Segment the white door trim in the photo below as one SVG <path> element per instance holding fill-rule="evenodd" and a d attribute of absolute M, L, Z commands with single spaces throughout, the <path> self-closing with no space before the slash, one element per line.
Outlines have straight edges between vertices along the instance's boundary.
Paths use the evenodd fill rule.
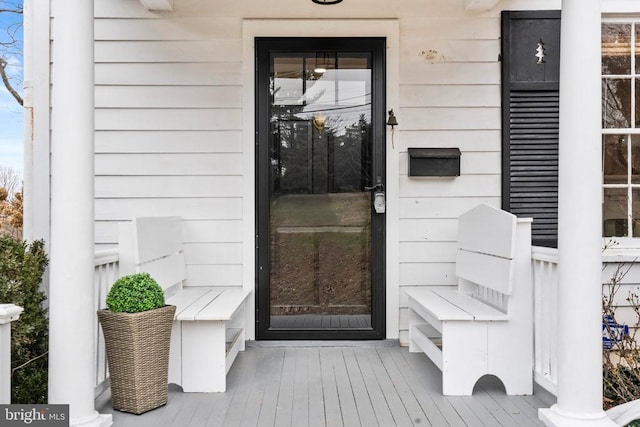
<path fill-rule="evenodd" d="M 255 291 L 255 244 L 256 240 L 255 217 L 255 37 L 385 37 L 387 42 L 386 75 L 386 94 L 387 110 L 393 108 L 398 112 L 400 78 L 399 73 L 400 43 L 400 28 L 398 19 L 321 19 L 317 20 L 299 19 L 244 19 L 243 25 L 243 195 L 243 287 Z M 386 339 L 397 339 L 399 335 L 399 173 L 398 135 L 395 135 L 395 148 L 391 146 L 391 135 L 388 129 L 387 140 L 386 167 L 387 210 L 386 220 Z M 255 325 L 255 298 L 249 304 L 247 321 Z M 247 333 L 247 339 L 255 339 L 255 330 L 250 327 Z"/>

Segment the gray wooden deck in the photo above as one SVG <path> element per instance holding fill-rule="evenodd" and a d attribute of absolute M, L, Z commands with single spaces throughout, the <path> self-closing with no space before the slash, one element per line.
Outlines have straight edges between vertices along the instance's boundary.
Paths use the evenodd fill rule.
<path fill-rule="evenodd" d="M 533 396 L 506 396 L 500 383 L 488 376 L 478 384 L 472 397 L 446 397 L 441 395 L 441 372 L 422 354 L 413 354 L 393 341 L 379 342 L 254 342 L 239 356 L 228 375 L 228 389 L 226 393 L 182 393 L 178 387 L 171 384 L 168 405 L 139 416 L 111 410 L 108 391 L 96 400 L 97 410 L 102 413 L 113 413 L 115 427 L 173 426 L 180 427 L 219 426 L 390 426 L 540 426 L 536 409 L 554 404 L 554 397 L 542 390 L 537 390 Z"/>

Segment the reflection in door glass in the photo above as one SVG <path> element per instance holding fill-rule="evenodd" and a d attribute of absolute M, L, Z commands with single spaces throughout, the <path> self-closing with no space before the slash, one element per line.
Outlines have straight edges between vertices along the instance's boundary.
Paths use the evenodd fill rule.
<path fill-rule="evenodd" d="M 371 183 L 371 54 L 365 53 L 308 52 L 297 54 L 271 54 L 270 153 L 271 164 L 270 179 L 270 317 L 272 329 L 349 329 L 371 328 L 371 207 L 370 192 L 364 189 Z"/>

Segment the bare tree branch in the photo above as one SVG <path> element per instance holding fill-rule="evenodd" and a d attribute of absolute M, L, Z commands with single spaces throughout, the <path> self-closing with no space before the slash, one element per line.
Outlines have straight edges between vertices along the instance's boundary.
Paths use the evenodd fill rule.
<path fill-rule="evenodd" d="M 20 33 L 22 26 L 22 19 L 18 17 L 3 21 L 2 29 L 0 27 L 0 77 L 5 87 L 19 105 L 23 106 L 23 99 L 20 93 L 14 88 L 14 84 L 17 87 L 22 84 L 22 76 L 18 75 L 12 75 L 7 69 L 13 57 L 22 58 L 22 42 Z M 23 15 L 23 0 L 0 0 L 0 15 Z"/>
<path fill-rule="evenodd" d="M 7 190 L 7 197 L 12 197 L 14 193 L 20 189 L 21 184 L 21 180 L 20 176 L 17 171 L 10 167 L 0 164 L 0 188 L 3 188 Z"/>
<path fill-rule="evenodd" d="M 0 58 L 0 76 L 6 88 L 16 100 L 20 105 L 23 105 L 23 99 L 17 91 L 12 86 L 6 73 L 6 67 L 8 63 L 4 58 Z"/>

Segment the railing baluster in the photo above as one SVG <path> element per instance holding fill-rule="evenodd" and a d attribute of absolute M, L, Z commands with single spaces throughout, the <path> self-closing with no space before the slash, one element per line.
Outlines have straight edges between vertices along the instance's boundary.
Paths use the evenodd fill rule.
<path fill-rule="evenodd" d="M 119 261 L 117 249 L 109 249 L 95 252 L 95 270 L 94 275 L 95 297 L 94 307 L 96 311 L 106 306 L 106 297 L 110 287 L 119 276 Z M 96 396 L 107 388 L 106 382 L 108 375 L 106 355 L 104 344 L 104 340 L 100 326 L 96 320 L 96 331 L 94 345 L 96 358 L 94 384 Z"/>
<path fill-rule="evenodd" d="M 11 322 L 17 320 L 24 309 L 13 304 L 0 304 L 0 404 L 9 404 L 11 400 Z"/>
<path fill-rule="evenodd" d="M 558 286 L 557 268 L 558 264 L 558 253 L 557 249 L 538 247 L 533 246 L 532 251 L 532 265 L 534 289 L 534 376 L 537 383 L 552 393 L 557 393 L 557 355 L 558 339 L 557 330 L 558 308 L 557 304 Z"/>

